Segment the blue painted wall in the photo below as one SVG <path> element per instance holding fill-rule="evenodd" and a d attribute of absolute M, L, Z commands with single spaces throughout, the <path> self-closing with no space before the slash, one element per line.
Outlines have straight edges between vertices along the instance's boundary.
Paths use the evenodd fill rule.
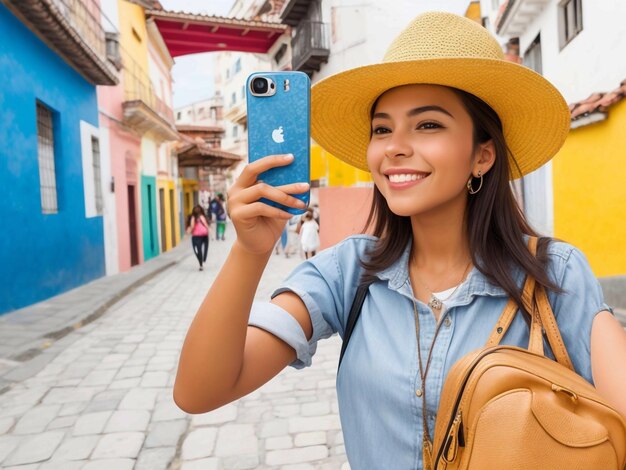
<path fill-rule="evenodd" d="M 39 39 L 0 3 L 0 198 L 0 221 L 0 314 L 37 302 L 85 283 L 105 274 L 103 227 L 102 217 L 85 218 L 80 135 L 80 119 L 98 127 L 98 113 L 96 89 Z M 36 109 L 37 100 L 54 111 L 55 160 L 58 204 L 59 210 L 57 214 L 42 215 L 38 163 Z"/>

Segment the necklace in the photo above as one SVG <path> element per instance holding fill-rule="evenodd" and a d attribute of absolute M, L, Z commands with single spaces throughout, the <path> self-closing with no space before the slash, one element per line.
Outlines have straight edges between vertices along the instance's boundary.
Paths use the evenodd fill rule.
<path fill-rule="evenodd" d="M 423 366 L 421 354 L 420 333 L 420 329 L 419 316 L 415 299 L 413 299 L 413 309 L 415 320 L 415 326 L 417 345 L 417 349 L 419 368 L 421 383 L 422 412 L 423 424 L 423 470 L 433 470 L 432 453 L 433 449 L 432 440 L 430 437 L 426 414 L 426 380 L 432 357 L 434 347 L 442 322 L 438 322 L 432 342 L 429 349 L 425 367 Z"/>
<path fill-rule="evenodd" d="M 429 287 L 415 274 L 414 275 L 417 281 L 428 291 L 430 295 L 430 299 L 427 304 L 431 309 L 436 310 L 441 310 L 443 306 L 443 302 L 449 300 L 455 293 L 460 286 L 464 281 L 469 269 L 471 265 L 471 260 L 466 267 L 462 275 L 461 279 L 452 292 L 445 298 L 439 298 L 434 294 L 433 290 Z"/>

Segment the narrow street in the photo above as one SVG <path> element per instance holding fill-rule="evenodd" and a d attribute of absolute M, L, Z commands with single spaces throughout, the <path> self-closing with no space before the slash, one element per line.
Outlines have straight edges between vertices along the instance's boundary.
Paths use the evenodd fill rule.
<path fill-rule="evenodd" d="M 0 397 L 0 468 L 28 470 L 111 470 L 147 470 L 170 469 L 192 470 L 231 469 L 347 469 L 335 393 L 335 375 L 340 342 L 336 336 L 319 346 L 313 367 L 300 371 L 289 368 L 257 392 L 211 413 L 193 416 L 181 412 L 172 401 L 172 390 L 179 353 L 188 325 L 227 254 L 231 241 L 211 243 L 207 268 L 200 273 L 187 239 L 180 248 L 189 253 L 178 263 L 149 280 L 114 305 L 98 319 L 60 339 L 56 344 L 58 354 L 35 375 L 12 385 Z M 270 293 L 301 259 L 273 255 L 257 297 L 266 300 Z"/>

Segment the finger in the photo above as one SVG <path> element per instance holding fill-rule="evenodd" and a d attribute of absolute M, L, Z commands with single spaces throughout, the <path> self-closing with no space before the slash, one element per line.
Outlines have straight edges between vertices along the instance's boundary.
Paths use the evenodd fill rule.
<path fill-rule="evenodd" d="M 295 208 L 302 209 L 306 207 L 306 204 L 302 201 L 285 192 L 279 188 L 271 186 L 265 183 L 258 183 L 250 187 L 242 190 L 237 197 L 237 203 L 250 204 L 257 201 L 261 198 L 264 198 L 283 205 Z M 304 183 L 299 183 L 295 185 L 305 185 L 308 189 L 308 184 Z M 285 185 L 289 187 L 294 185 Z M 300 189 L 298 192 L 302 192 Z"/>
<path fill-rule="evenodd" d="M 282 166 L 286 166 L 292 163 L 294 159 L 293 154 L 284 154 L 282 155 L 273 155 L 265 157 L 248 164 L 244 169 L 238 179 L 238 183 L 245 187 L 253 185 L 257 180 L 259 174 L 272 168 Z"/>
<path fill-rule="evenodd" d="M 294 216 L 288 212 L 261 202 L 255 202 L 250 204 L 244 205 L 239 207 L 233 211 L 233 218 L 241 220 L 252 219 L 259 217 L 264 217 L 269 218 L 287 220 Z"/>
<path fill-rule="evenodd" d="M 288 194 L 301 194 L 306 192 L 310 189 L 310 185 L 305 182 L 300 182 L 296 183 L 292 183 L 274 187 Z"/>

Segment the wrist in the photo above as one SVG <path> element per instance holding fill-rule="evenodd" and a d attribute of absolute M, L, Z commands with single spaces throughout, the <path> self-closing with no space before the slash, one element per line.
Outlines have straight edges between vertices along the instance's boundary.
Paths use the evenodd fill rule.
<path fill-rule="evenodd" d="M 267 251 L 258 252 L 251 250 L 246 247 L 236 238 L 230 252 L 236 255 L 246 256 L 245 257 L 251 260 L 256 260 L 264 262 L 264 263 L 268 261 L 270 257 L 273 252 L 273 247 Z"/>

